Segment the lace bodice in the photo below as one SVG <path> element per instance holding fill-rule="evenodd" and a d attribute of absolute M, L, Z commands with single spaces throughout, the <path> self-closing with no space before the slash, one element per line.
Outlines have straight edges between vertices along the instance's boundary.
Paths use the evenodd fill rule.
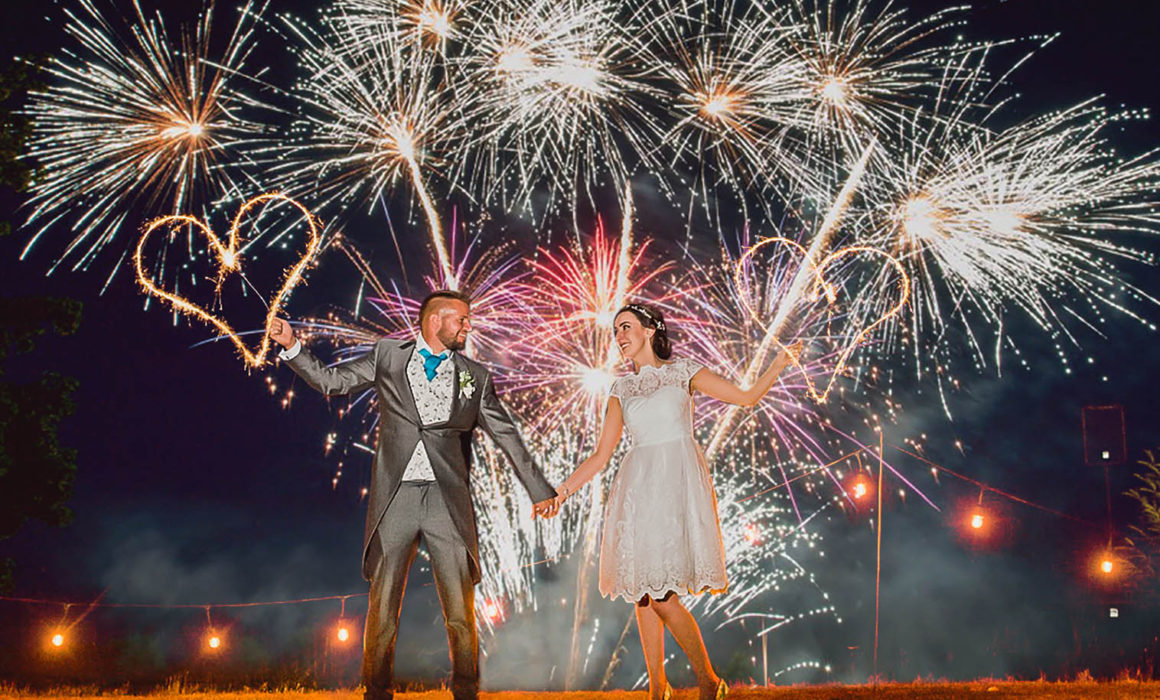
<path fill-rule="evenodd" d="M 689 390 L 689 381 L 703 366 L 686 358 L 678 358 L 659 367 L 643 366 L 638 373 L 624 376 L 615 381 L 610 393 L 621 402 L 625 424 L 634 446 L 659 443 L 692 436 L 692 402 Z"/>

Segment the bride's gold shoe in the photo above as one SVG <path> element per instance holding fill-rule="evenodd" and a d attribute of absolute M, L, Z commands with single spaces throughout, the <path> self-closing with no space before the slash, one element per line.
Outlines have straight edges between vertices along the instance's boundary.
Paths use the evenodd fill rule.
<path fill-rule="evenodd" d="M 663 700 L 671 700 L 673 696 L 674 690 L 670 683 L 666 683 L 663 693 Z"/>
<path fill-rule="evenodd" d="M 728 686 L 724 680 L 719 679 L 715 689 L 709 689 L 707 693 L 705 686 L 700 686 L 699 695 L 700 700 L 724 700 L 728 692 Z"/>

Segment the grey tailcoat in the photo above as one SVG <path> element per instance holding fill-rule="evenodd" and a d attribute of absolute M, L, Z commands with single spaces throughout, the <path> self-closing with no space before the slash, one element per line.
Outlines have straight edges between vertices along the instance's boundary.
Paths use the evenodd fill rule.
<path fill-rule="evenodd" d="M 467 547 L 472 565 L 473 584 L 480 581 L 478 542 L 473 505 L 469 487 L 469 472 L 472 460 L 471 439 L 476 426 L 482 427 L 512 462 L 517 477 L 535 503 L 557 495 L 533 461 L 509 415 L 496 396 L 491 375 L 485 367 L 455 352 L 452 357 L 455 371 L 452 407 L 447 421 L 423 427 L 405 371 L 416 342 L 381 339 L 368 354 L 328 368 L 305 348 L 287 364 L 311 386 L 325 395 L 342 395 L 375 388 L 380 416 L 376 451 L 365 525 L 362 568 L 364 578 L 370 580 L 381 554 L 374 545 L 376 528 L 392 526 L 382 519 L 400 484 L 406 466 L 420 439 L 424 442 L 438 486 L 455 525 Z M 462 373 L 469 372 L 475 385 L 470 397 L 460 387 Z"/>

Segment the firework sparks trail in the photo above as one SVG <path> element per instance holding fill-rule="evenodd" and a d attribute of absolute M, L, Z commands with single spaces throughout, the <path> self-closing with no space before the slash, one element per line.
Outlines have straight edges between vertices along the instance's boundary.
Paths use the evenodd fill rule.
<path fill-rule="evenodd" d="M 742 382 L 746 385 L 751 384 L 762 370 L 773 346 L 785 347 L 780 341 L 780 337 L 801 302 L 810 283 L 816 280 L 820 264 L 830 245 L 839 223 L 864 175 L 869 161 L 876 147 L 876 143 L 872 141 L 864 150 L 858 162 L 854 165 L 846 182 L 835 198 L 818 230 L 814 235 L 787 294 L 780 302 L 762 340 L 753 356 L 752 360 L 742 376 Z M 719 420 L 706 450 L 706 457 L 711 460 L 715 457 L 738 412 L 735 408 L 726 412 Z"/>
<path fill-rule="evenodd" d="M 287 26 L 303 45 L 300 57 L 306 72 L 295 93 L 306 106 L 293 130 L 301 136 L 292 144 L 269 151 L 276 172 L 291 179 L 291 191 L 311 192 L 326 207 L 373 206 L 398 180 L 408 179 L 421 203 L 441 275 L 437 286 L 455 289 L 459 287 L 440 217 L 424 178 L 425 169 L 435 173 L 443 162 L 440 155 L 463 131 L 448 103 L 449 93 L 441 87 L 434 58 L 405 45 L 389 26 L 381 31 L 381 40 L 360 44 L 356 31 L 361 25 L 330 17 L 321 32 L 287 19 Z"/>
<path fill-rule="evenodd" d="M 381 43 L 392 50 L 401 45 L 416 44 L 425 49 L 435 50 L 439 54 L 446 54 L 448 42 L 457 38 L 460 33 L 458 26 L 460 18 L 467 4 L 460 0 L 418 0 L 339 0 L 331 13 L 331 17 L 340 19 L 348 25 L 352 37 L 351 46 L 365 46 Z"/>
<path fill-rule="evenodd" d="M 674 122 L 662 140 L 673 161 L 693 161 L 699 181 L 690 188 L 707 206 L 712 200 L 708 193 L 720 177 L 736 192 L 744 192 L 752 186 L 762 188 L 774 181 L 773 167 L 795 182 L 808 182 L 810 174 L 798 166 L 799 157 L 785 148 L 774 158 L 770 148 L 782 142 L 793 128 L 802 126 L 797 116 L 801 103 L 809 97 L 803 90 L 805 63 L 793 52 L 789 38 L 793 30 L 784 11 L 770 13 L 761 8 L 740 9 L 730 0 L 708 6 L 696 21 L 687 13 L 661 13 L 648 27 L 650 45 L 672 94 L 667 97 Z"/>
<path fill-rule="evenodd" d="M 254 26 L 266 3 L 246 3 L 241 9 L 227 46 L 216 55 L 209 39 L 213 23 L 212 6 L 203 11 L 192 35 L 184 34 L 180 46 L 174 46 L 160 14 L 149 18 L 135 0 L 132 23 L 121 28 L 102 14 L 94 0 L 78 0 L 78 8 L 65 10 L 68 19 L 64 29 L 77 45 L 48 63 L 49 88 L 32 94 L 27 112 L 34 122 L 28 155 L 42 167 L 32 185 L 27 226 L 36 229 L 20 255 L 26 258 L 45 236 L 67 221 L 75 235 L 49 270 L 74 257 L 73 269 L 88 269 L 101 251 L 114 246 L 130 212 L 142 207 L 150 213 L 203 211 L 213 201 L 235 198 L 253 181 L 242 166 L 248 159 L 242 147 L 266 132 L 265 127 L 242 116 L 245 108 L 265 106 L 236 89 L 230 77 L 242 70 L 254 47 Z"/>

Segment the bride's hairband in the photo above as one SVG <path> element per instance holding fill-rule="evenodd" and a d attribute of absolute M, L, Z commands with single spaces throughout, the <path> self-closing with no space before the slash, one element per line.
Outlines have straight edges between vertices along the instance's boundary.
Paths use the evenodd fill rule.
<path fill-rule="evenodd" d="M 627 304 L 625 308 L 632 310 L 639 313 L 649 320 L 658 331 L 666 331 L 665 325 L 663 321 L 653 316 L 651 312 L 644 307 L 636 304 Z"/>

